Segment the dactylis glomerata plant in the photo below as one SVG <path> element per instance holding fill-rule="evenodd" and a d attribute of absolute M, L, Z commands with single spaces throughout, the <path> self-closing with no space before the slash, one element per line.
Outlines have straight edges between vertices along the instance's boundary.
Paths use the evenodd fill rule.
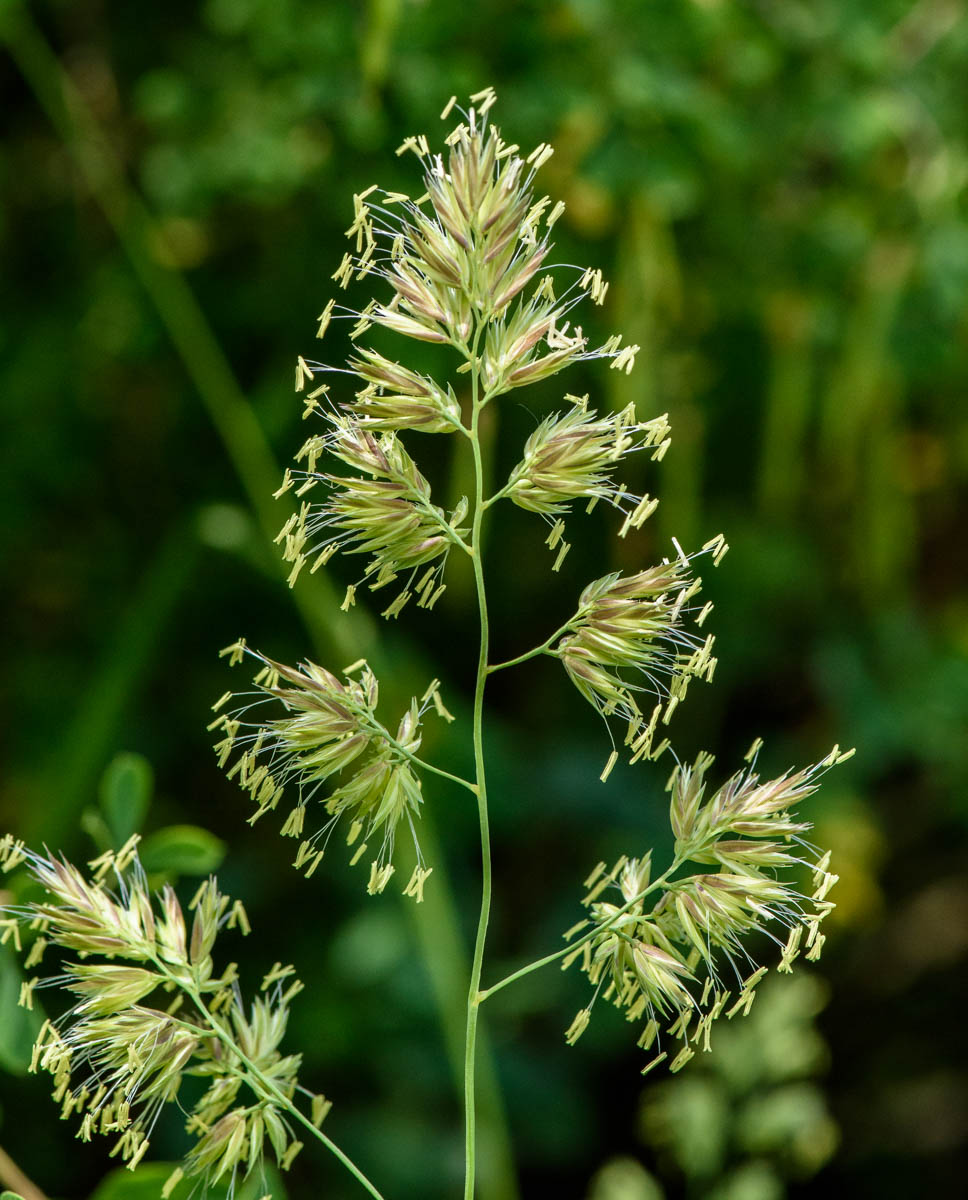
<path fill-rule="evenodd" d="M 629 575 L 611 573 L 586 585 L 569 620 L 540 645 L 503 664 L 491 662 L 482 533 L 489 510 L 503 500 L 544 517 L 557 571 L 567 551 L 563 521 L 575 505 L 615 508 L 619 537 L 640 528 L 658 500 L 629 492 L 619 476 L 626 458 L 640 451 L 659 460 L 670 446 L 665 416 L 595 410 L 586 397 L 565 396 L 564 408 L 541 418 L 507 481 L 489 496 L 480 429 L 485 408 L 576 363 L 600 358 L 615 370 L 631 371 L 637 349 L 615 337 L 593 348 L 572 314 L 585 299 L 601 306 L 608 287 L 598 270 L 549 266 L 551 232 L 564 207 L 532 193 L 536 172 L 552 151 L 542 144 L 524 158 L 487 120 L 495 97 L 490 88 L 475 96 L 438 154 L 421 135 L 404 141 L 424 169 L 420 199 L 371 188 L 356 197 L 348 252 L 333 278 L 344 287 L 368 278 L 380 294 L 358 311 L 327 303 L 317 331 L 348 315 L 357 350 L 342 369 L 299 358 L 296 384 L 317 427 L 286 474 L 279 495 L 293 489 L 300 502 L 278 537 L 292 576 L 322 567 L 336 552 L 363 557 L 358 581 L 346 591 L 345 608 L 361 588 L 385 598 L 384 617 L 395 617 L 409 601 L 429 610 L 442 599 L 450 555 L 468 556 L 476 583 L 480 643 L 471 722 L 475 778 L 461 779 L 421 757 L 421 723 L 430 709 L 449 720 L 435 680 L 394 724 L 379 715 L 378 680 L 364 661 L 338 673 L 310 661 L 288 667 L 238 642 L 226 650 L 231 665 L 254 659 L 258 672 L 235 706 L 229 693 L 215 706 L 218 760 L 251 796 L 255 817 L 282 813 L 282 833 L 299 839 L 295 867 L 312 876 L 337 825 L 354 862 L 365 861 L 369 894 L 383 893 L 395 876 L 394 846 L 401 829 L 416 842 L 425 782 L 471 792 L 480 811 L 482 899 L 466 1009 L 466 1199 L 475 1194 L 475 1052 L 480 1006 L 495 993 L 548 963 L 575 964 L 588 976 L 589 998 L 566 1032 L 571 1043 L 585 1030 L 597 1000 L 615 1005 L 638 1027 L 649 1070 L 669 1055 L 675 1072 L 699 1049 L 708 1050 L 715 1018 L 748 1011 L 765 968 L 749 958 L 748 935 L 774 929 L 784 972 L 802 950 L 817 958 L 833 875 L 804 837 L 810 826 L 793 811 L 842 753 L 768 781 L 757 777 L 755 746 L 743 767 L 722 782 L 710 781 L 711 756 L 675 765 L 668 782 L 675 855 L 660 867 L 641 846 L 611 865 L 597 863 L 585 881 L 585 917 L 565 934 L 566 946 L 486 986 L 482 979 L 492 889 L 483 726 L 487 678 L 541 655 L 558 660 L 567 677 L 620 737 L 601 779 L 624 752 L 633 761 L 658 758 L 670 745 L 663 733 L 692 680 L 711 680 L 713 638 L 700 632 L 711 605 L 698 606 L 697 557 L 718 564 L 727 546 L 719 535 L 689 556 L 675 541 L 669 557 Z M 159 1109 L 177 1100 L 186 1074 L 210 1081 L 186 1122 L 197 1143 L 178 1172 L 210 1183 L 259 1173 L 265 1153 L 287 1168 L 307 1131 L 325 1143 L 373 1197 L 382 1194 L 318 1127 L 329 1103 L 298 1086 L 299 1057 L 279 1050 L 296 984 L 288 967 L 271 972 L 254 1004 L 245 1005 L 233 967 L 216 968 L 211 957 L 220 929 L 246 917 L 209 881 L 192 900 L 190 924 L 171 888 L 152 896 L 132 845 L 95 863 L 90 878 L 63 860 L 31 853 L 8 837 L 1 847 L 6 870 L 25 861 L 47 897 L 8 917 L 38 930 L 26 963 L 34 967 L 48 943 L 69 954 L 55 981 L 77 998 L 65 1017 L 42 1028 L 33 1063 L 53 1076 L 55 1096 L 84 1139 L 107 1133 L 131 1167 L 143 1157 Z M 466 439 L 474 462 L 474 494 L 449 512 L 437 504 L 416 460 L 423 434 Z M 449 381 L 426 375 L 364 344 L 374 326 L 408 339 L 454 348 L 462 364 Z M 417 848 L 417 864 L 402 890 L 419 903 L 432 870 Z M 793 880 L 809 860 L 813 892 L 804 896 Z"/>

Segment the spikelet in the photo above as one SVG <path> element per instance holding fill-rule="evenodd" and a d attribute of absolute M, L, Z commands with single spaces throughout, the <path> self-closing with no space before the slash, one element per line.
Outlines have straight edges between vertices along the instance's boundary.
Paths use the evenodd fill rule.
<path fill-rule="evenodd" d="M 690 574 L 690 561 L 683 557 L 624 578 L 617 572 L 590 583 L 582 593 L 576 613 L 563 636 L 550 653 L 559 658 L 578 691 L 606 718 L 614 714 L 626 721 L 634 759 L 648 753 L 660 712 L 667 722 L 676 704 L 683 698 L 691 678 L 709 677 L 715 660 L 711 658 L 712 637 L 702 640 L 686 628 L 685 619 L 693 612 L 689 602 L 698 591 L 701 582 Z M 646 724 L 636 697 L 643 692 L 652 694 L 660 703 L 660 708 Z"/>
<path fill-rule="evenodd" d="M 599 417 L 583 400 L 563 415 L 555 413 L 544 420 L 526 442 L 523 459 L 512 472 L 505 490 L 508 498 L 521 507 L 545 515 L 557 516 L 567 511 L 574 500 L 596 501 L 602 499 L 629 512 L 629 527 L 638 528 L 653 510 L 648 498 L 632 496 L 613 482 L 612 473 L 617 462 L 635 450 L 661 447 L 669 429 L 665 415 L 641 425 L 631 409 Z"/>
<path fill-rule="evenodd" d="M 369 555 L 363 578 L 371 590 L 378 590 L 404 576 L 403 588 L 383 615 L 396 616 L 408 600 L 417 594 L 420 606 L 429 607 L 438 597 L 448 554 L 456 545 L 467 552 L 462 523 L 467 504 L 460 505 L 449 515 L 431 502 L 430 487 L 395 432 L 374 433 L 357 417 L 332 416 L 328 433 L 309 438 L 296 457 L 306 468 L 290 472 L 292 480 L 302 480 L 297 497 L 321 483 L 329 494 L 319 505 L 307 500 L 285 523 L 276 540 L 283 548 L 283 560 L 292 564 L 291 584 L 308 561 L 313 571 L 326 564 L 335 552 Z M 323 455 L 331 455 L 356 473 L 350 476 L 321 472 L 316 466 Z"/>

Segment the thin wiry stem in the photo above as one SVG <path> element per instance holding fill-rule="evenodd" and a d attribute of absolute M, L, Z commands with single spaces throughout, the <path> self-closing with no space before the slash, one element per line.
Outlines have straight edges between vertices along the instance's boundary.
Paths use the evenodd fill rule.
<path fill-rule="evenodd" d="M 485 511 L 510 493 L 510 485 L 506 485 L 502 488 L 493 494 L 483 502 L 483 508 Z"/>
<path fill-rule="evenodd" d="M 420 757 L 405 750 L 397 744 L 403 756 L 419 768 L 436 775 L 464 788 L 477 795 L 479 787 L 475 783 L 433 765 Z"/>
<path fill-rule="evenodd" d="M 589 932 L 560 950 L 538 959 L 515 971 L 495 984 L 479 993 L 477 1000 L 481 1003 L 510 984 L 543 967 L 561 959 L 572 953 L 614 926 L 625 914 L 643 899 L 666 883 L 686 860 L 685 856 L 677 856 L 669 868 L 629 901 L 615 911 L 610 918 L 594 925 Z"/>
<path fill-rule="evenodd" d="M 490 665 L 487 669 L 489 674 L 521 664 L 549 651 L 553 643 L 567 632 L 571 627 L 582 615 L 581 611 L 572 616 L 540 645 L 512 659 L 499 664 Z"/>
<path fill-rule="evenodd" d="M 481 845 L 482 895 L 468 994 L 466 1025 L 464 1087 L 465 1109 L 465 1200 L 473 1200 L 475 1188 L 476 1152 L 476 1089 L 475 1080 L 477 1031 L 479 1011 L 479 993 L 491 901 L 491 855 L 483 743 L 483 705 L 489 649 L 489 629 L 487 603 L 482 560 L 482 523 L 484 512 L 484 473 L 479 432 L 479 423 L 483 402 L 480 395 L 480 377 L 476 360 L 481 331 L 479 325 L 471 355 L 472 365 L 472 432 L 471 443 L 474 457 L 475 499 L 472 530 L 473 565 L 480 620 L 480 645 L 474 697 L 473 738 Z"/>
<path fill-rule="evenodd" d="M 409 761 L 419 768 L 436 775 L 464 788 L 477 795 L 479 787 L 476 783 L 437 767 L 424 759 L 408 750 L 379 722 L 370 718 L 368 722 L 387 743 Z"/>

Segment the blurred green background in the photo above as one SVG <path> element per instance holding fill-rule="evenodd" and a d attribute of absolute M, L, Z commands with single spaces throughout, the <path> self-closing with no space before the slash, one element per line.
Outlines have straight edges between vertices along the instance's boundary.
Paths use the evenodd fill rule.
<path fill-rule="evenodd" d="M 518 1195 L 580 1200 L 958 1195 L 967 1169 L 968 1037 L 962 1011 L 968 946 L 968 593 L 966 381 L 968 377 L 968 7 L 959 0 L 480 0 L 470 7 L 431 0 L 214 0 L 147 5 L 97 0 L 0 1 L 0 401 L 3 413 L 0 542 L 4 578 L 0 827 L 84 859 L 115 835 L 118 813 L 143 808 L 159 871 L 188 876 L 219 863 L 223 885 L 246 901 L 256 936 L 224 947 L 253 985 L 277 957 L 294 960 L 308 988 L 296 1003 L 289 1044 L 305 1050 L 305 1081 L 336 1101 L 327 1129 L 397 1199 L 455 1196 L 462 1164 L 459 1113 L 450 1059 L 477 896 L 476 817 L 460 794 L 429 786 L 423 847 L 437 867 L 424 907 L 363 895 L 363 879 L 334 853 L 310 883 L 288 869 L 291 845 L 244 824 L 244 797 L 217 772 L 205 730 L 211 701 L 237 683 L 215 651 L 240 635 L 283 661 L 310 654 L 335 667 L 369 654 L 393 711 L 438 673 L 465 737 L 474 649 L 460 573 L 432 617 L 416 610 L 384 629 L 362 611 L 339 614 L 343 567 L 287 591 L 270 541 L 285 513 L 269 495 L 306 432 L 290 384 L 296 354 L 314 354 L 314 319 L 332 293 L 354 189 L 415 187 L 414 160 L 392 154 L 407 133 L 443 134 L 436 116 L 450 95 L 497 87 L 496 117 L 509 141 L 557 147 L 539 183 L 569 208 L 556 230 L 559 260 L 599 265 L 613 282 L 606 307 L 583 322 L 599 338 L 616 329 L 643 348 L 634 374 L 576 370 L 547 390 L 509 395 L 491 432 L 501 470 L 562 389 L 672 419 L 674 446 L 644 480 L 663 503 L 639 538 L 618 542 L 606 514 L 571 520 L 572 553 L 554 577 L 538 519 L 502 513 L 489 544 L 498 658 L 542 641 L 590 577 L 654 561 L 675 535 L 688 550 L 724 530 L 733 549 L 707 585 L 721 662 L 712 688 L 694 689 L 672 728 L 682 754 L 715 750 L 725 776 L 759 734 L 766 771 L 821 758 L 835 740 L 859 749 L 810 806 L 841 879 L 823 962 L 765 993 L 748 1025 L 723 1028 L 714 1053 L 673 1079 L 641 1079 L 632 1030 L 603 1008 L 575 1050 L 561 1036 L 586 994 L 579 975 L 539 974 L 492 1002 L 488 1055 L 504 1104 L 486 1103 L 484 1200 Z M 580 881 L 598 858 L 665 845 L 664 763 L 597 778 L 609 748 L 604 730 L 552 661 L 496 677 L 489 740 L 498 895 L 485 979 L 552 948 L 577 915 Z M 17 967 L 4 947 L 0 968 L 0 1143 L 51 1197 L 88 1198 L 114 1163 L 58 1123 L 43 1081 L 23 1074 L 27 1030 L 16 1013 Z M 290 1197 L 357 1195 L 331 1158 L 306 1149 L 286 1180 Z M 440 494 L 459 495 L 467 463 L 440 458 L 443 438 L 410 441 L 430 454 Z M 158 1128 L 156 1156 L 175 1159 L 185 1148 L 176 1119 Z M 467 760 L 429 734 L 428 752 L 446 765 Z M 338 363 L 348 348 L 333 331 L 325 354 Z M 134 1196 L 110 1182 L 98 1200 Z"/>

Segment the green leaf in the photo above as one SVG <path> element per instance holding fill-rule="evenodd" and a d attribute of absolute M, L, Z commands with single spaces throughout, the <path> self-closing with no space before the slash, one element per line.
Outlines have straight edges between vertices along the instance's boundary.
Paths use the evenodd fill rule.
<path fill-rule="evenodd" d="M 105 1177 L 89 1200 L 158 1200 L 162 1188 L 178 1163 L 144 1163 L 133 1172 L 121 1167 Z M 264 1176 L 257 1170 L 234 1192 L 234 1200 L 258 1200 L 268 1194 L 275 1200 L 286 1200 L 287 1195 L 277 1169 L 272 1164 L 266 1163 Z M 198 1190 L 198 1179 L 181 1179 L 171 1194 L 170 1200 L 185 1200 Z M 207 1200 L 228 1200 L 228 1187 L 224 1183 L 211 1186 L 206 1192 Z"/>
<path fill-rule="evenodd" d="M 140 846 L 141 861 L 147 871 L 177 874 L 202 875 L 216 870 L 222 862 L 226 852 L 226 844 L 206 829 L 192 825 L 176 825 L 164 828 L 146 838 Z"/>
<path fill-rule="evenodd" d="M 140 830 L 148 810 L 153 788 L 153 774 L 151 766 L 145 758 L 135 753 L 122 753 L 115 756 L 106 769 L 101 780 L 99 792 L 100 805 L 115 844 L 115 848 L 119 848 L 135 833 Z"/>
<path fill-rule="evenodd" d="M 34 1041 L 41 1022 L 40 1013 L 19 1007 L 18 1001 L 23 976 L 15 957 L 8 947 L 1 947 L 0 952 L 0 1067 L 17 1074 L 24 1074 L 29 1064 Z"/>
<path fill-rule="evenodd" d="M 17 1193 L 7 1190 L 0 1194 L 0 1200 L 23 1200 L 23 1198 Z"/>

